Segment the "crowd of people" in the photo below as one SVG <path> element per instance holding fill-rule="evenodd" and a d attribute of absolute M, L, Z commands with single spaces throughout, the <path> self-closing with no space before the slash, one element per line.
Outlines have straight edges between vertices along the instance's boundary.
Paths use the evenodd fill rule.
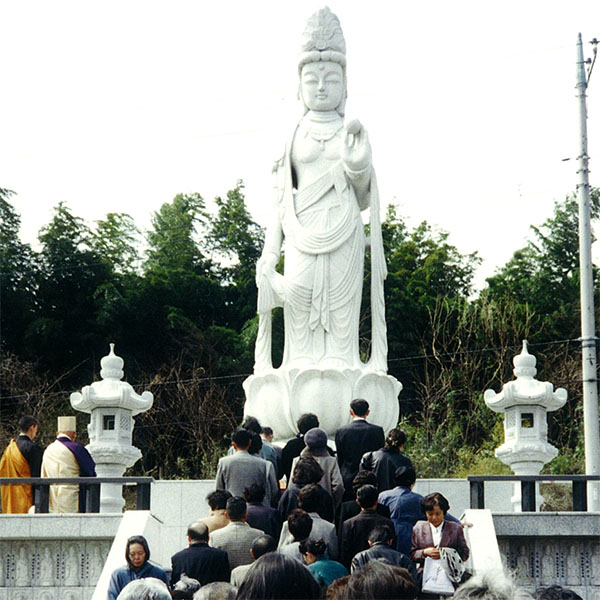
<path fill-rule="evenodd" d="M 20 418 L 18 425 L 19 435 L 9 443 L 0 460 L 0 477 L 13 478 L 28 478 L 35 477 L 58 478 L 95 477 L 95 462 L 85 447 L 76 441 L 76 418 L 72 416 L 59 416 L 57 426 L 57 437 L 45 450 L 35 442 L 40 426 L 39 420 L 29 414 Z M 1 487 L 2 514 L 18 514 L 38 511 L 40 499 L 34 497 L 35 486 L 10 484 Z M 85 497 L 78 485 L 68 484 L 50 485 L 49 510 L 54 513 L 70 513 L 85 512 Z"/>
<path fill-rule="evenodd" d="M 150 561 L 150 546 L 141 534 L 128 539 L 125 550 L 125 565 L 112 572 L 107 600 L 157 600 L 178 598 L 213 600 L 277 598 L 304 599 L 438 598 L 442 592 L 435 587 L 441 577 L 446 586 L 444 593 L 455 598 L 507 599 L 532 597 L 516 587 L 509 577 L 472 577 L 464 567 L 470 553 L 461 522 L 450 514 L 448 500 L 438 491 L 424 497 L 413 491 L 417 473 L 404 451 L 407 436 L 397 427 L 384 436 L 383 428 L 368 422 L 369 406 L 365 400 L 354 400 L 350 406 L 351 422 L 335 433 L 335 451 L 328 446 L 328 436 L 313 413 L 300 416 L 297 436 L 280 449 L 272 444 L 273 431 L 249 416 L 233 434 L 230 452 L 219 460 L 214 491 L 207 495 L 209 514 L 190 524 L 187 531 L 188 546 L 172 556 L 170 574 Z M 34 442 L 39 425 L 33 417 L 23 417 L 18 424 L 22 434 L 7 447 L 0 464 L 0 476 L 57 476 L 67 468 L 93 474 L 93 466 L 76 445 L 74 417 L 60 417 L 57 440 L 44 451 Z M 33 504 L 29 485 L 2 488 L 2 503 L 17 512 L 26 512 Z M 62 506 L 76 513 L 77 488 L 61 492 L 50 497 L 55 512 Z M 536 592 L 533 597 L 545 600 L 580 598 L 573 592 L 554 586 Z"/>

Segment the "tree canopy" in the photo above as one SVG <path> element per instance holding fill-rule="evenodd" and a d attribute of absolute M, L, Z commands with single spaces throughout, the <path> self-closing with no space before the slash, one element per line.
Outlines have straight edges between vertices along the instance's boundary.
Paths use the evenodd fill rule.
<path fill-rule="evenodd" d="M 19 406 L 47 418 L 68 406 L 68 393 L 98 378 L 99 361 L 113 341 L 124 360 L 128 379 L 155 394 L 155 408 L 137 418 L 135 443 L 144 449 L 144 459 L 134 469 L 163 476 L 209 477 L 230 431 L 241 416 L 244 398 L 241 382 L 251 373 L 256 329 L 255 269 L 265 234 L 247 210 L 242 181 L 208 205 L 199 193 L 179 194 L 152 215 L 151 230 L 142 235 L 129 214 L 110 213 L 90 226 L 61 202 L 39 234 L 40 249 L 37 253 L 19 239 L 20 217 L 11 203 L 12 191 L 0 188 L 0 369 L 0 416 L 9 424 Z M 480 260 L 476 253 L 464 254 L 452 244 L 448 233 L 424 222 L 412 229 L 391 205 L 381 226 L 388 268 L 385 290 L 390 372 L 404 384 L 400 398 L 401 422 L 409 434 L 408 449 L 422 476 L 444 476 L 504 468 L 493 456 L 493 450 L 502 440 L 501 420 L 483 404 L 483 391 L 512 379 L 512 359 L 525 337 L 538 358 L 539 377 L 568 388 L 571 401 L 551 420 L 550 439 L 561 448 L 562 457 L 549 467 L 557 471 L 580 468 L 582 455 L 578 354 L 579 295 L 577 202 L 572 196 L 555 205 L 553 215 L 532 229 L 532 239 L 489 279 L 485 288 L 475 293 L 472 279 Z M 368 358 L 370 337 L 369 286 L 365 284 L 361 323 L 361 353 Z M 600 193 L 592 191 L 593 218 L 600 212 Z M 274 320 L 275 335 L 281 334 L 280 314 Z M 366 260 L 365 279 L 371 277 Z"/>

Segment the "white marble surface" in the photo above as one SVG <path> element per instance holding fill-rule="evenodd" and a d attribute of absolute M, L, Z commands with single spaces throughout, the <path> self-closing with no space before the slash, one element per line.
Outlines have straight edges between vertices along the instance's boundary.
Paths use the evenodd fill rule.
<path fill-rule="evenodd" d="M 383 426 L 386 433 L 396 425 L 399 413 L 398 396 L 402 384 L 387 374 L 387 343 L 383 284 L 387 274 L 381 231 L 379 197 L 368 133 L 358 120 L 345 121 L 346 83 L 346 46 L 339 20 L 328 8 L 322 8 L 309 17 L 302 37 L 299 64 L 291 67 L 299 70 L 299 95 L 304 107 L 304 115 L 290 132 L 283 154 L 277 157 L 273 171 L 274 191 L 263 251 L 257 265 L 258 307 L 259 322 L 255 353 L 254 374 L 244 382 L 246 401 L 244 413 L 258 418 L 262 425 L 272 427 L 276 441 L 295 436 L 297 419 L 304 413 L 314 413 L 329 436 L 349 421 L 349 403 L 360 397 L 370 402 L 370 422 Z M 361 212 L 369 210 L 370 324 L 371 336 L 368 360 L 360 354 L 359 329 L 364 282 L 366 241 Z M 272 358 L 272 309 L 283 307 L 285 337 L 282 364 L 274 369 Z M 285 266 L 283 275 L 276 270 L 285 245 Z"/>

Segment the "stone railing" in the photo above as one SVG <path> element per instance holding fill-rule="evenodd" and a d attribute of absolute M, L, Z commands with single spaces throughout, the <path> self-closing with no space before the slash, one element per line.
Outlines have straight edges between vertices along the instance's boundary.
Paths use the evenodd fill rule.
<path fill-rule="evenodd" d="M 536 512 L 536 483 L 543 482 L 572 482 L 573 511 L 587 511 L 587 481 L 600 481 L 600 475 L 491 475 L 487 476 L 467 476 L 470 486 L 470 502 L 473 509 L 485 509 L 485 494 L 484 485 L 486 481 L 521 481 L 521 508 L 523 512 Z"/>
<path fill-rule="evenodd" d="M 34 503 L 36 507 L 36 513 L 49 513 L 49 492 L 51 484 L 64 484 L 79 485 L 83 488 L 86 500 L 84 513 L 100 513 L 100 492 L 102 484 L 135 485 L 137 490 L 136 505 L 136 510 L 150 510 L 151 499 L 150 486 L 155 480 L 151 477 L 92 477 L 58 478 L 29 477 L 31 478 L 0 478 L 0 486 L 7 485 L 34 485 Z"/>

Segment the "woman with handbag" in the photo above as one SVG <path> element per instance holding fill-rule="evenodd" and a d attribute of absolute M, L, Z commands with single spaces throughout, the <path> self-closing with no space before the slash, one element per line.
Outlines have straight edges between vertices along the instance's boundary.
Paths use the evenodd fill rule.
<path fill-rule="evenodd" d="M 441 494 L 436 492 L 423 498 L 421 505 L 428 521 L 418 521 L 413 528 L 411 543 L 411 559 L 418 565 L 418 572 L 422 578 L 422 598 L 435 597 L 442 595 L 452 595 L 454 591 L 454 584 L 459 583 L 464 572 L 462 561 L 466 561 L 469 556 L 469 550 L 460 524 L 445 519 L 449 506 L 448 500 Z"/>

